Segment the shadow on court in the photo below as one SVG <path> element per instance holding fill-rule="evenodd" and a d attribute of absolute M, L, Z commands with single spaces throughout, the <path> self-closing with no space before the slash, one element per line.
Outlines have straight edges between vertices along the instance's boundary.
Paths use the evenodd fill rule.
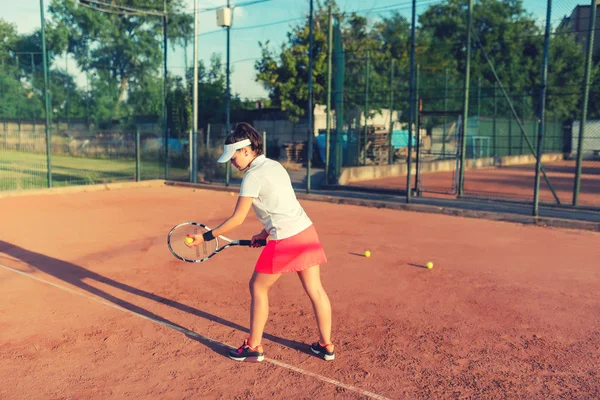
<path fill-rule="evenodd" d="M 125 284 L 106 277 L 69 262 L 64 261 L 31 251 L 4 241 L 0 240 L 0 252 L 27 264 L 36 269 L 81 289 L 125 309 L 159 322 L 186 335 L 190 338 L 199 342 L 219 354 L 226 357 L 228 353 L 232 348 L 203 336 L 136 305 L 88 284 L 83 280 L 92 280 L 115 288 L 168 306 L 181 311 L 249 334 L 248 328 L 209 313 L 178 302 Z M 264 338 L 284 346 L 307 354 L 312 355 L 308 344 L 295 341 L 264 333 Z"/>

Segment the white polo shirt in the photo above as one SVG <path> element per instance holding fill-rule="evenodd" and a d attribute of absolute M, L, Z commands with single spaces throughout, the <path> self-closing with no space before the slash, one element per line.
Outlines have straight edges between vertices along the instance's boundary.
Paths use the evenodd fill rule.
<path fill-rule="evenodd" d="M 311 221 L 296 198 L 289 175 L 282 165 L 278 162 L 267 158 L 262 154 L 252 161 L 250 168 L 246 172 L 241 183 L 240 196 L 253 198 L 253 208 L 258 218 L 272 238 L 278 240 L 293 236 L 312 225 Z"/>

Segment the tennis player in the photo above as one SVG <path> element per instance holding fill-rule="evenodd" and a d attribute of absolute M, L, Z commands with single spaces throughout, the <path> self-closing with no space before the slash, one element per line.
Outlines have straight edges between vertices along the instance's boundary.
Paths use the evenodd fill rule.
<path fill-rule="evenodd" d="M 252 247 L 258 247 L 255 241 L 269 239 L 257 261 L 249 285 L 251 297 L 250 316 L 250 334 L 239 348 L 229 353 L 230 358 L 237 361 L 260 361 L 264 359 L 263 347 L 261 343 L 264 329 L 268 316 L 268 296 L 269 290 L 282 274 L 294 272 L 298 274 L 304 288 L 312 303 L 320 336 L 318 341 L 312 344 L 311 351 L 326 360 L 335 359 L 334 346 L 331 341 L 331 328 L 332 322 L 330 301 L 322 285 L 320 277 L 320 265 L 326 262 L 326 257 L 317 233 L 313 224 L 296 198 L 288 173 L 279 162 L 267 158 L 263 155 L 262 136 L 248 123 L 239 123 L 234 130 L 226 139 L 223 153 L 218 160 L 219 164 L 229 161 L 240 171 L 245 171 L 235 209 L 231 216 L 211 231 L 194 236 L 194 242 L 189 246 L 196 246 L 217 236 L 226 234 L 243 223 L 252 206 L 264 229 L 252 237 Z"/>

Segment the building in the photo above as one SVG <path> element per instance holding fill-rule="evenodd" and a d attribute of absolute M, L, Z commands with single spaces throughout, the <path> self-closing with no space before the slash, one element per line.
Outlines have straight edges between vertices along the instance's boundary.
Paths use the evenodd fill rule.
<path fill-rule="evenodd" d="M 584 52 L 587 51 L 588 41 L 588 36 L 590 23 L 591 7 L 590 5 L 578 5 L 573 10 L 570 16 L 564 18 L 560 26 L 566 26 L 574 33 L 576 42 L 581 45 Z M 596 28 L 594 38 L 593 56 L 598 56 L 600 49 L 600 35 L 599 31 L 600 25 L 600 13 L 597 7 L 596 14 Z M 596 6 L 600 5 L 600 0 L 596 0 Z"/>

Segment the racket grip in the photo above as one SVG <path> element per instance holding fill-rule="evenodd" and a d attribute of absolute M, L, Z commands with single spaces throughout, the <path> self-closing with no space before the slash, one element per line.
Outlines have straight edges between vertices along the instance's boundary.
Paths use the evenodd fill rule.
<path fill-rule="evenodd" d="M 251 244 L 251 240 L 240 240 L 239 243 L 242 246 L 250 246 Z M 267 242 L 266 240 L 259 240 L 255 242 L 257 243 L 261 246 L 266 246 Z"/>

